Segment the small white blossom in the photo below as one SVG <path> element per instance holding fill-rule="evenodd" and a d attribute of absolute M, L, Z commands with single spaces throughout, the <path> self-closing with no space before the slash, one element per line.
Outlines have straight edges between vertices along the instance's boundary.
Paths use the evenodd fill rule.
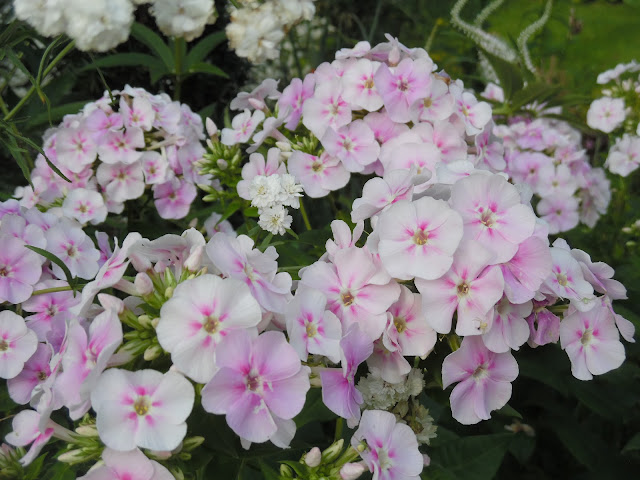
<path fill-rule="evenodd" d="M 289 174 L 282 174 L 280 177 L 280 183 L 281 191 L 279 201 L 285 206 L 290 206 L 297 209 L 300 205 L 298 198 L 302 196 L 303 188 L 301 184 L 297 184 L 294 176 Z"/>
<path fill-rule="evenodd" d="M 260 209 L 269 207 L 279 203 L 279 200 L 281 192 L 280 175 L 269 175 L 271 176 L 258 175 L 252 179 L 249 189 L 249 193 L 252 205 Z"/>
<path fill-rule="evenodd" d="M 281 204 L 276 206 L 267 208 L 261 211 L 258 224 L 261 228 L 275 235 L 283 235 L 286 230 L 290 228 L 292 221 L 292 217 L 288 215 L 288 211 Z"/>

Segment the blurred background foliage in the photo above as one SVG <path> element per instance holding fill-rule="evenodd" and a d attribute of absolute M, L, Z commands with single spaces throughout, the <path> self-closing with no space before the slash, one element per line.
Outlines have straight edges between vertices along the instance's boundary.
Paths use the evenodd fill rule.
<path fill-rule="evenodd" d="M 440 427 L 431 449 L 432 467 L 424 472 L 424 479 L 553 478 L 599 479 L 639 477 L 640 461 L 640 349 L 637 344 L 626 344 L 628 360 L 620 369 L 585 383 L 571 377 L 568 357 L 555 345 L 540 347 L 534 352 L 524 346 L 516 355 L 522 373 L 513 385 L 513 396 L 508 406 L 493 414 L 493 420 L 465 428 L 453 420 L 447 405 L 449 393 L 436 384 L 430 385 L 422 399 Z M 331 61 L 336 50 L 366 39 L 373 45 L 382 41 L 388 32 L 409 47 L 425 47 L 436 63 L 454 78 L 462 78 L 467 86 L 483 89 L 476 44 L 452 26 L 450 12 L 455 2 L 435 0 L 372 0 L 364 3 L 347 0 L 317 0 L 316 19 L 291 31 L 280 61 L 257 67 L 235 56 L 222 40 L 204 51 L 201 62 L 218 67 L 222 72 L 206 68 L 182 78 L 179 99 L 222 126 L 228 118 L 227 104 L 245 86 L 255 85 L 266 76 L 281 78 L 280 88 L 324 61 Z M 575 97 L 566 111 L 583 123 L 598 73 L 635 58 L 640 60 L 640 1 L 555 0 L 549 21 L 528 45 L 543 82 L 560 87 L 560 95 Z M 41 86 L 50 108 L 35 94 L 13 120 L 20 133 L 39 145 L 44 129 L 57 124 L 64 114 L 76 112 L 85 102 L 101 97 L 106 87 L 117 90 L 128 84 L 176 96 L 176 72 L 161 75 L 144 63 L 123 66 L 110 55 L 153 53 L 141 36 L 132 35 L 129 41 L 110 53 L 90 55 L 74 50 L 61 61 Z M 616 278 L 627 286 L 629 298 L 618 310 L 640 329 L 640 249 L 623 229 L 640 218 L 640 183 L 637 176 L 611 178 L 614 194 L 608 215 L 592 230 L 581 226 L 565 236 L 572 246 L 589 251 L 594 261 L 602 260 L 616 268 Z M 221 433 L 208 448 L 223 454 L 213 461 L 202 458 L 202 479 L 215 472 L 218 478 L 271 478 L 277 465 L 264 463 L 276 451 L 263 447 L 245 453 L 219 417 L 211 417 L 212 424 L 199 427 Z M 317 260 L 330 233 L 326 226 L 335 217 L 347 220 L 353 196 L 344 191 L 308 205 L 315 229 L 276 244 L 283 267 L 307 264 Z M 540 17 L 547 1 L 543 0 L 509 0 L 488 17 L 483 29 L 514 44 L 522 29 Z M 333 429 L 317 422 L 331 418 L 312 397 L 299 422 L 304 423 L 289 454 L 293 459 L 310 446 L 332 439 Z M 27 39 L 11 47 L 30 72 L 37 72 L 45 48 L 52 41 L 26 30 Z M 21 172 L 8 151 L 0 150 L 3 174 L 0 178 L 0 198 L 9 198 L 16 186 L 26 184 Z M 145 210 L 132 212 L 128 228 L 157 237 L 160 219 Z M 20 102 L 20 90 L 12 89 L 7 82 L 17 73 L 5 59 L 0 68 L 0 93 L 8 107 Z M 595 164 L 602 164 L 606 155 L 606 140 L 586 131 L 585 144 L 593 154 Z M 460 16 L 471 23 L 488 0 L 469 0 Z M 440 344 L 426 362 L 433 373 L 448 351 L 448 346 Z M 219 7 L 220 19 L 201 36 L 220 34 L 229 18 Z M 156 28 L 147 11 L 139 9 L 136 20 L 150 29 Z M 192 218 L 211 207 L 195 204 Z M 182 226 L 162 225 L 163 232 L 181 231 Z M 1 29 L 7 26 L 11 13 L 5 10 Z M 34 156 L 35 150 L 26 147 L 27 154 Z"/>

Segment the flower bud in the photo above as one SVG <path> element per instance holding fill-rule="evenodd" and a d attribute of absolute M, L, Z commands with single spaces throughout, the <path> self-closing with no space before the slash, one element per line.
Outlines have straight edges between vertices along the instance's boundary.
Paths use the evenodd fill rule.
<path fill-rule="evenodd" d="M 139 272 L 136 276 L 134 281 L 134 285 L 137 291 L 141 296 L 145 296 L 150 294 L 153 292 L 154 288 L 153 284 L 150 278 L 147 274 L 143 272 Z"/>
<path fill-rule="evenodd" d="M 339 472 L 341 480 L 354 480 L 358 478 L 367 470 L 365 466 L 361 463 L 348 463 L 343 465 Z"/>
<path fill-rule="evenodd" d="M 157 358 L 163 353 L 163 349 L 158 345 L 153 345 L 149 347 L 144 351 L 143 357 L 145 361 L 151 361 Z"/>
<path fill-rule="evenodd" d="M 95 425 L 83 425 L 83 426 L 76 427 L 75 432 L 82 436 L 87 437 L 99 437 L 97 429 Z"/>
<path fill-rule="evenodd" d="M 217 134 L 218 130 L 217 126 L 216 125 L 213 121 L 212 119 L 207 117 L 205 121 L 205 125 L 207 133 L 210 137 L 212 137 Z"/>
<path fill-rule="evenodd" d="M 57 458 L 58 461 L 71 464 L 82 462 L 86 460 L 86 453 L 81 449 L 75 449 L 62 454 Z"/>
<path fill-rule="evenodd" d="M 184 263 L 184 268 L 190 272 L 197 272 L 201 265 L 204 252 L 204 245 L 200 245 L 193 248 L 193 249 L 187 258 Z"/>
<path fill-rule="evenodd" d="M 184 440 L 183 443 L 183 451 L 191 451 L 195 449 L 200 446 L 204 442 L 205 438 L 201 436 L 192 436 L 194 437 L 189 437 Z"/>
<path fill-rule="evenodd" d="M 344 439 L 340 439 L 335 442 L 329 447 L 323 451 L 321 457 L 323 462 L 329 463 L 336 459 L 340 454 L 343 448 L 344 443 Z"/>
<path fill-rule="evenodd" d="M 247 100 L 250 105 L 257 110 L 262 110 L 266 108 L 266 104 L 262 100 L 255 98 L 250 98 Z"/>
<path fill-rule="evenodd" d="M 174 287 L 169 287 L 165 290 L 164 294 L 165 298 L 169 299 L 170 298 L 172 297 L 174 291 Z"/>
<path fill-rule="evenodd" d="M 221 169 L 219 170 L 225 170 L 227 169 L 229 165 L 227 161 L 221 158 L 216 161 L 217 166 Z"/>
<path fill-rule="evenodd" d="M 322 455 L 320 450 L 318 447 L 314 447 L 304 456 L 304 461 L 306 465 L 312 468 L 317 467 L 321 462 L 321 457 Z"/>
<path fill-rule="evenodd" d="M 292 469 L 288 466 L 284 464 L 280 464 L 280 473 L 281 477 L 288 478 L 294 478 L 294 475 Z"/>
<path fill-rule="evenodd" d="M 176 480 L 185 480 L 185 478 L 184 474 L 181 469 L 180 469 L 176 467 L 170 469 L 170 473 L 174 476 Z"/>
<path fill-rule="evenodd" d="M 138 316 L 137 319 L 138 323 L 142 326 L 146 328 L 148 328 L 152 325 L 151 320 L 149 316 L 145 314 Z"/>

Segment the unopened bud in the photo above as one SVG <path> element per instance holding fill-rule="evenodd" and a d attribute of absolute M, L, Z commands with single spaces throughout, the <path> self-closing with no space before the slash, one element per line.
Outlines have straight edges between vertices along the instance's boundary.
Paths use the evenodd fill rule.
<path fill-rule="evenodd" d="M 211 118 L 206 118 L 205 123 L 206 130 L 208 135 L 212 137 L 217 134 L 218 130 L 217 126 L 215 124 Z"/>
<path fill-rule="evenodd" d="M 184 480 L 185 478 L 184 474 L 181 469 L 175 467 L 170 469 L 170 473 L 174 476 L 176 480 Z"/>
<path fill-rule="evenodd" d="M 227 161 L 224 159 L 221 158 L 216 161 L 216 163 L 217 165 L 220 170 L 225 170 L 227 169 L 229 165 Z"/>
<path fill-rule="evenodd" d="M 75 449 L 62 454 L 56 459 L 61 462 L 70 464 L 82 462 L 86 459 L 86 455 L 82 449 Z"/>
<path fill-rule="evenodd" d="M 266 108 L 266 104 L 262 100 L 255 98 L 250 98 L 247 100 L 250 105 L 257 110 L 262 110 Z"/>
<path fill-rule="evenodd" d="M 98 437 L 98 431 L 95 425 L 86 425 L 82 426 L 79 426 L 79 427 L 75 429 L 75 432 L 82 436 L 87 437 Z"/>
<path fill-rule="evenodd" d="M 152 320 L 151 324 L 154 329 L 156 329 L 159 323 L 159 317 L 157 317 Z"/>
<path fill-rule="evenodd" d="M 340 470 L 340 476 L 342 480 L 354 480 L 358 478 L 367 470 L 365 466 L 361 463 L 345 463 Z"/>
<path fill-rule="evenodd" d="M 277 141 L 275 146 L 281 150 L 281 152 L 291 152 L 292 150 L 291 143 L 287 141 L 288 142 L 281 141 Z"/>
<path fill-rule="evenodd" d="M 184 263 L 184 268 L 190 272 L 197 272 L 201 265 L 204 252 L 204 245 L 199 245 L 194 248 L 187 258 Z"/>
<path fill-rule="evenodd" d="M 152 324 L 151 320 L 149 316 L 145 314 L 138 316 L 137 319 L 138 323 L 142 326 L 146 328 L 149 328 Z"/>
<path fill-rule="evenodd" d="M 163 353 L 163 349 L 158 345 L 153 345 L 149 347 L 144 351 L 143 357 L 145 361 L 151 361 L 157 358 Z"/>
<path fill-rule="evenodd" d="M 335 442 L 329 447 L 323 451 L 321 457 L 323 462 L 329 463 L 336 459 L 340 454 L 343 448 L 344 443 L 344 439 L 340 439 Z"/>
<path fill-rule="evenodd" d="M 294 478 L 294 475 L 292 469 L 288 466 L 284 464 L 280 464 L 280 475 L 285 478 Z"/>
<path fill-rule="evenodd" d="M 195 449 L 200 446 L 204 442 L 205 438 L 201 436 L 193 436 L 195 437 L 190 437 L 186 438 L 183 442 L 183 450 L 186 451 L 191 451 Z"/>
<path fill-rule="evenodd" d="M 138 272 L 134 280 L 134 285 L 139 295 L 144 296 L 148 295 L 152 293 L 154 289 L 153 283 L 150 277 L 144 272 Z"/>
<path fill-rule="evenodd" d="M 174 291 L 174 287 L 169 287 L 165 290 L 164 294 L 165 298 L 169 299 L 170 298 L 172 297 Z"/>
<path fill-rule="evenodd" d="M 304 461 L 306 465 L 312 468 L 316 467 L 321 464 L 322 457 L 322 453 L 318 447 L 314 447 L 304 456 Z"/>

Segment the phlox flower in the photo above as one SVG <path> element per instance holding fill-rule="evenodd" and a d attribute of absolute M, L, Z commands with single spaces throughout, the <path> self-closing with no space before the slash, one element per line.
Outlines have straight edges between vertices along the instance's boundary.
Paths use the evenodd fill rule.
<path fill-rule="evenodd" d="M 54 434 L 54 429 L 51 425 L 41 431 L 39 426 L 40 420 L 40 416 L 36 411 L 30 410 L 22 410 L 13 418 L 12 425 L 13 431 L 6 436 L 6 441 L 12 445 L 19 447 L 24 447 L 31 445 L 27 453 L 20 459 L 20 463 L 24 466 L 29 465 L 39 454 L 42 449 Z"/>
<path fill-rule="evenodd" d="M 136 162 L 141 156 L 143 152 L 137 150 L 145 147 L 145 143 L 143 130 L 137 127 L 128 127 L 125 132 L 120 130 L 107 132 L 102 139 L 98 149 L 98 154 L 101 161 L 110 164 L 119 163 L 130 164 Z"/>
<path fill-rule="evenodd" d="M 571 363 L 572 375 L 581 380 L 591 380 L 594 375 L 600 375 L 617 368 L 622 364 L 625 358 L 625 348 L 619 340 L 619 336 L 612 313 L 608 308 L 599 306 L 587 312 L 576 311 L 563 319 L 560 323 L 560 339 L 561 345 L 569 357 Z"/>
<path fill-rule="evenodd" d="M 540 286 L 551 272 L 551 255 L 547 241 L 536 236 L 532 236 L 520 244 L 516 253 L 508 262 L 500 265 L 505 283 L 504 288 L 505 294 L 510 301 L 515 304 L 521 304 L 532 299 Z"/>
<path fill-rule="evenodd" d="M 422 59 L 414 60 L 406 57 L 392 70 L 384 63 L 380 65 L 375 74 L 374 79 L 375 86 L 382 97 L 384 104 L 390 118 L 397 122 L 406 122 L 411 121 L 410 108 L 418 99 L 425 98 L 428 94 L 431 82 L 431 71 L 433 64 L 430 60 Z"/>
<path fill-rule="evenodd" d="M 554 243 L 551 249 L 552 263 L 552 273 L 544 280 L 544 288 L 541 289 L 542 293 L 551 293 L 561 298 L 565 298 L 571 300 L 571 304 L 575 306 L 578 310 L 585 311 L 589 310 L 593 307 L 594 291 L 593 286 L 585 280 L 581 267 L 577 260 L 573 257 L 568 249 Z"/>
<path fill-rule="evenodd" d="M 26 247 L 23 241 L 11 235 L 0 235 L 0 301 L 15 304 L 23 302 L 29 298 L 33 291 L 33 285 L 37 283 L 42 273 L 42 266 L 44 258 Z"/>
<path fill-rule="evenodd" d="M 65 353 L 62 359 L 62 373 L 58 376 L 57 385 L 65 397 L 65 404 L 69 407 L 70 417 L 75 420 L 82 417 L 91 407 L 89 400 L 91 391 L 95 386 L 97 380 L 118 347 L 122 344 L 123 338 L 122 325 L 115 310 L 107 309 L 91 321 L 88 332 L 75 320 L 70 321 L 65 340 L 67 344 Z"/>
<path fill-rule="evenodd" d="M 464 136 L 458 127 L 448 121 L 437 121 L 432 125 L 428 122 L 422 122 L 413 127 L 411 131 L 419 136 L 422 142 L 433 144 L 440 152 L 440 157 L 443 162 L 450 163 L 463 160 L 467 160 L 467 153 L 468 147 L 465 141 Z"/>
<path fill-rule="evenodd" d="M 370 357 L 373 352 L 373 344 L 361 330 L 356 323 L 350 327 L 340 341 L 340 347 L 341 369 L 330 368 L 321 370 L 320 375 L 322 386 L 322 398 L 325 405 L 336 414 L 348 420 L 349 426 L 355 426 L 360 418 L 360 406 L 363 402 L 362 395 L 355 386 L 355 374 L 360 364 Z"/>
<path fill-rule="evenodd" d="M 356 222 L 370 218 L 382 212 L 388 207 L 401 200 L 410 200 L 412 197 L 414 184 L 415 170 L 409 170 L 401 169 L 399 170 L 390 170 L 385 172 L 384 177 L 374 177 L 367 181 L 364 186 L 362 192 L 362 197 L 355 199 L 352 207 L 351 218 L 353 222 Z"/>
<path fill-rule="evenodd" d="M 148 151 L 143 153 L 140 159 L 140 163 L 144 176 L 145 183 L 150 185 L 164 183 L 170 174 L 169 165 L 167 160 L 164 155 L 154 151 Z"/>
<path fill-rule="evenodd" d="M 483 342 L 487 348 L 493 352 L 499 353 L 508 352 L 510 349 L 517 350 L 529 339 L 530 331 L 526 318 L 531 314 L 533 308 L 532 303 L 528 301 L 522 304 L 512 304 L 505 296 L 495 305 L 493 323 L 490 329 L 482 335 Z"/>
<path fill-rule="evenodd" d="M 75 221 L 63 217 L 60 222 L 46 232 L 47 244 L 47 250 L 62 260 L 73 275 L 89 280 L 94 278 L 99 269 L 98 260 L 100 257 L 100 252 L 95 247 L 91 239 Z M 56 264 L 52 264 L 51 268 L 54 274 L 59 278 L 65 278 L 64 273 L 60 267 Z"/>
<path fill-rule="evenodd" d="M 459 245 L 463 233 L 462 220 L 459 214 L 450 208 L 446 202 L 428 197 L 424 197 L 412 202 L 405 200 L 397 202 L 380 215 L 376 228 L 379 236 L 378 252 L 385 268 L 392 277 L 407 280 L 417 277 L 432 280 L 440 277 L 448 270 L 453 261 L 453 255 Z"/>
<path fill-rule="evenodd" d="M 390 140 L 382 146 L 380 154 L 380 161 L 384 167 L 384 172 L 400 169 L 408 170 L 413 169 L 419 177 L 415 179 L 416 188 L 415 189 L 416 193 L 424 191 L 428 186 L 427 182 L 435 172 L 436 165 L 441 161 L 441 157 L 437 147 L 431 143 L 427 143 L 414 131 L 409 131 L 398 136 Z"/>
<path fill-rule="evenodd" d="M 547 197 L 555 194 L 559 194 L 565 197 L 573 195 L 578 187 L 575 176 L 571 171 L 568 166 L 561 164 L 554 167 L 550 166 L 543 168 L 540 172 L 540 180 L 535 191 L 542 197 Z"/>
<path fill-rule="evenodd" d="M 188 214 L 191 204 L 195 199 L 197 195 L 197 190 L 194 184 L 174 177 L 173 179 L 165 183 L 154 185 L 153 189 L 154 197 L 154 203 L 160 216 L 165 219 L 178 219 L 183 218 Z"/>
<path fill-rule="evenodd" d="M 287 342 L 283 333 L 274 331 L 266 332 L 256 338 L 243 329 L 229 335 L 225 342 L 220 345 L 217 352 L 217 363 L 220 368 L 202 390 L 202 405 L 206 411 L 216 414 L 224 414 L 230 428 L 242 438 L 251 442 L 263 443 L 272 438 L 278 430 L 277 421 L 289 421 L 301 411 L 306 399 L 306 394 L 310 387 L 308 369 L 302 366 L 297 353 Z"/>
<path fill-rule="evenodd" d="M 150 100 L 142 96 L 136 96 L 132 99 L 131 104 L 122 96 L 119 104 L 120 108 L 119 113 L 122 115 L 124 123 L 127 128 L 134 127 L 138 127 L 145 131 L 150 131 L 153 125 L 155 118 L 155 113 Z"/>
<path fill-rule="evenodd" d="M 101 440 L 107 447 L 120 451 L 128 451 L 137 447 L 162 451 L 175 449 L 185 437 L 187 427 L 185 421 L 191 412 L 193 406 L 195 393 L 192 384 L 180 374 L 170 371 L 164 374 L 154 370 L 139 370 L 134 372 L 113 368 L 103 372 L 91 394 L 91 405 L 96 414 L 96 425 Z"/>
<path fill-rule="evenodd" d="M 424 98 L 420 98 L 412 104 L 410 110 L 412 121 L 417 124 L 420 121 L 427 121 L 434 122 L 448 119 L 454 111 L 455 98 L 449 92 L 448 85 L 442 80 L 438 78 L 432 78 L 431 84 L 428 92 Z"/>
<path fill-rule="evenodd" d="M 286 118 L 285 128 L 291 130 L 295 130 L 302 116 L 303 106 L 306 100 L 314 95 L 315 79 L 313 75 L 307 75 L 304 79 L 294 78 L 288 86 L 283 91 L 278 101 L 278 106 L 279 110 L 288 110 L 289 112 Z"/>
<path fill-rule="evenodd" d="M 529 326 L 530 333 L 528 343 L 533 348 L 550 343 L 557 343 L 559 339 L 560 319 L 544 307 L 535 306 L 532 313 L 526 319 Z"/>
<path fill-rule="evenodd" d="M 365 450 L 360 454 L 368 468 L 373 474 L 373 480 L 418 480 L 424 466 L 423 457 L 418 448 L 418 442 L 415 434 L 408 425 L 398 423 L 394 414 L 380 410 L 365 410 L 362 415 L 362 419 L 359 427 L 353 435 L 351 441 L 352 447 L 358 449 L 360 445 L 365 444 Z"/>
<path fill-rule="evenodd" d="M 251 137 L 260 123 L 265 119 L 265 115 L 263 111 L 259 110 L 254 111 L 253 114 L 246 108 L 244 112 L 235 116 L 232 121 L 232 128 L 224 128 L 221 132 L 221 143 L 225 145 L 234 145 L 247 142 Z"/>
<path fill-rule="evenodd" d="M 383 342 L 381 338 L 374 342 L 373 352 L 367 360 L 367 365 L 371 374 L 378 376 L 386 382 L 393 384 L 397 384 L 402 382 L 406 376 L 411 370 L 411 366 L 402 354 L 397 349 L 389 350 Z"/>
<path fill-rule="evenodd" d="M 587 125 L 592 128 L 608 133 L 619 127 L 626 118 L 625 105 L 624 99 L 618 98 L 602 97 L 592 102 L 587 113 Z"/>
<path fill-rule="evenodd" d="M 240 280 L 248 286 L 253 296 L 264 310 L 276 313 L 284 313 L 285 307 L 291 296 L 292 279 L 288 273 L 284 272 L 277 273 L 278 266 L 276 261 L 278 255 L 274 247 L 268 247 L 263 253 L 254 247 L 254 241 L 243 234 L 235 238 L 223 233 L 216 233 L 207 245 L 206 250 L 209 257 L 217 268 L 226 276 Z"/>
<path fill-rule="evenodd" d="M 292 207 L 296 209 L 300 208 L 300 203 L 299 199 L 302 195 L 303 191 L 303 187 L 296 182 L 296 178 L 292 175 L 287 173 L 279 175 L 280 189 L 278 196 L 277 201 L 283 205 Z"/>
<path fill-rule="evenodd" d="M 81 126 L 78 128 L 61 129 L 57 132 L 55 145 L 56 157 L 58 162 L 72 172 L 77 173 L 81 172 L 86 166 L 90 165 L 95 161 L 98 150 L 98 148 L 89 130 Z"/>
<path fill-rule="evenodd" d="M 251 294 L 248 287 L 237 279 L 223 279 L 214 275 L 206 274 L 181 283 L 176 287 L 172 297 L 162 306 L 159 322 L 156 329 L 159 343 L 169 353 L 175 366 L 187 376 L 200 383 L 206 383 L 211 379 L 217 369 L 216 364 L 216 352 L 220 344 L 231 331 L 238 329 L 249 329 L 255 332 L 255 328 L 262 318 L 260 307 Z"/>
<path fill-rule="evenodd" d="M 475 135 L 481 132 L 492 118 L 492 110 L 490 105 L 486 102 L 478 102 L 477 98 L 470 92 L 453 93 L 457 97 L 455 105 L 456 112 L 461 119 L 464 120 L 465 128 L 467 135 Z"/>
<path fill-rule="evenodd" d="M 339 190 L 347 184 L 350 178 L 350 174 L 339 159 L 324 152 L 319 157 L 299 151 L 294 151 L 288 160 L 287 165 L 289 171 L 302 185 L 304 189 L 304 193 L 311 198 L 318 198 L 326 196 L 332 191 Z"/>
<path fill-rule="evenodd" d="M 62 206 L 63 212 L 66 217 L 72 218 L 83 224 L 90 223 L 95 225 L 104 222 L 108 213 L 102 195 L 98 192 L 82 188 L 77 188 L 70 191 L 64 200 Z"/>
<path fill-rule="evenodd" d="M 50 364 L 51 357 L 53 352 L 50 345 L 39 343 L 35 352 L 26 362 L 21 372 L 15 377 L 7 381 L 7 385 L 10 398 L 16 403 L 23 405 L 29 403 L 33 391 L 36 386 L 46 380 L 51 373 Z"/>
<path fill-rule="evenodd" d="M 531 207 L 520 203 L 520 196 L 518 190 L 501 175 L 472 175 L 456 182 L 451 191 L 451 205 L 462 217 L 464 224 L 464 237 L 475 240 L 488 249 L 495 255 L 494 264 L 506 262 L 514 256 L 520 244 L 533 234 L 536 218 Z"/>
<path fill-rule="evenodd" d="M 208 236 L 211 237 L 216 233 L 221 232 L 231 235 L 235 235 L 235 231 L 232 225 L 228 220 L 224 220 L 220 221 L 222 215 L 214 211 L 204 222 L 203 226 Z"/>
<path fill-rule="evenodd" d="M 231 102 L 229 108 L 233 110 L 256 109 L 261 110 L 265 108 L 264 98 L 275 99 L 280 98 L 282 94 L 277 89 L 279 81 L 271 78 L 267 78 L 257 87 L 251 92 L 240 92 Z M 214 135 L 209 132 L 210 137 Z"/>
<path fill-rule="evenodd" d="M 375 139 L 373 132 L 363 120 L 356 120 L 336 130 L 332 128 L 327 128 L 324 135 L 321 140 L 326 152 L 340 159 L 347 170 L 351 172 L 358 172 L 363 171 L 366 166 L 376 161 L 380 152 L 380 146 Z"/>
<path fill-rule="evenodd" d="M 477 165 L 495 172 L 500 172 L 505 170 L 506 166 L 506 162 L 504 158 L 504 148 L 502 143 L 498 138 L 493 135 L 493 129 L 496 126 L 491 123 L 480 134 L 476 135 L 475 141 L 476 153 L 474 161 Z"/>
<path fill-rule="evenodd" d="M 268 207 L 261 210 L 258 222 L 258 225 L 264 230 L 274 235 L 282 235 L 291 227 L 292 219 L 291 215 L 288 215 L 287 209 L 282 205 L 273 205 L 275 206 Z"/>
<path fill-rule="evenodd" d="M 352 49 L 348 48 L 343 48 L 337 51 L 335 55 L 336 60 L 345 60 L 351 58 L 360 58 L 367 55 L 371 48 L 371 44 L 367 41 L 359 41 Z"/>
<path fill-rule="evenodd" d="M 375 137 L 379 144 L 383 145 L 389 140 L 396 137 L 405 132 L 409 131 L 409 127 L 404 123 L 397 123 L 391 120 L 386 112 L 382 111 L 383 112 L 372 112 L 366 115 L 363 119 L 366 124 L 370 127 L 373 132 Z"/>
<path fill-rule="evenodd" d="M 279 160 L 281 157 L 279 148 L 270 148 L 268 152 L 266 162 L 264 156 L 260 153 L 252 153 L 249 157 L 249 162 L 244 165 L 241 172 L 242 178 L 237 185 L 238 196 L 247 200 L 252 200 L 252 196 L 249 192 L 250 185 L 255 177 L 260 176 L 268 177 L 273 175 L 286 173 L 287 166 Z"/>
<path fill-rule="evenodd" d="M 326 255 L 333 263 L 335 254 L 338 250 L 354 247 L 360 238 L 364 230 L 364 222 L 362 221 L 358 222 L 352 232 L 349 226 L 343 220 L 333 220 L 330 225 L 331 230 L 333 235 L 333 239 L 328 239 L 325 245 L 326 251 Z"/>
<path fill-rule="evenodd" d="M 491 325 L 493 318 L 492 308 L 499 301 L 503 294 L 504 282 L 499 266 L 486 267 L 492 262 L 492 254 L 479 243 L 472 241 L 463 241 L 459 247 L 450 270 L 439 279 L 431 280 L 416 278 L 415 283 L 418 290 L 422 295 L 423 311 L 428 312 L 427 319 L 434 330 L 440 333 L 450 332 L 453 312 L 457 310 L 456 334 L 461 335 L 476 335 L 485 333 Z"/>
<path fill-rule="evenodd" d="M 22 306 L 25 312 L 32 312 L 32 314 L 24 318 L 28 327 L 36 333 L 39 341 L 45 341 L 47 332 L 51 330 L 51 325 L 54 318 L 58 315 L 63 315 L 80 302 L 80 297 L 74 295 L 73 291 L 61 291 L 33 296 L 24 302 Z M 67 281 L 55 280 L 54 279 L 38 283 L 35 287 L 36 290 L 68 286 Z"/>
<path fill-rule="evenodd" d="M 343 97 L 352 105 L 371 112 L 379 110 L 383 105 L 383 99 L 375 88 L 374 75 L 380 64 L 363 58 L 347 66 L 343 76 L 343 87 L 344 85 Z"/>
<path fill-rule="evenodd" d="M 257 151 L 260 147 L 267 139 L 272 137 L 277 141 L 288 142 L 287 138 L 279 129 L 284 123 L 287 117 L 288 110 L 278 112 L 278 117 L 269 116 L 262 124 L 262 129 L 253 135 L 253 142 L 250 147 L 246 149 L 247 153 L 251 154 Z"/>
<path fill-rule="evenodd" d="M 340 350 L 339 343 L 342 336 L 342 328 L 339 320 L 332 312 L 325 310 L 327 299 L 320 291 L 314 289 L 301 287 L 297 290 L 294 298 L 286 307 L 285 316 L 288 336 L 290 344 L 296 351 L 302 360 L 306 361 L 309 353 L 327 356 L 334 363 L 339 362 L 339 354 Z"/>
<path fill-rule="evenodd" d="M 11 379 L 17 376 L 23 369 L 25 362 L 35 353 L 38 343 L 36 335 L 33 331 L 27 328 L 24 319 L 10 310 L 5 310 L 0 313 L 0 378 L 7 379 Z"/>
<path fill-rule="evenodd" d="M 559 193 L 542 198 L 536 207 L 541 219 L 545 220 L 549 226 L 549 233 L 553 234 L 570 230 L 579 224 L 578 199 L 572 196 L 568 196 L 562 193 Z"/>
<path fill-rule="evenodd" d="M 320 83 L 316 89 L 313 96 L 305 101 L 303 107 L 303 118 L 302 122 L 317 138 L 322 139 L 328 127 L 336 130 L 345 125 L 349 124 L 352 120 L 351 109 L 348 103 L 342 96 L 342 88 L 339 79 L 331 81 Z"/>
<path fill-rule="evenodd" d="M 358 323 L 361 329 L 372 341 L 380 337 L 386 325 L 386 311 L 393 302 L 397 299 L 400 292 L 398 284 L 389 280 L 388 273 L 381 273 L 381 269 L 370 253 L 366 250 L 355 247 L 337 250 L 333 255 L 333 263 L 317 262 L 306 268 L 301 274 L 301 284 L 320 290 L 327 296 L 328 307 L 341 321 L 345 331 L 354 323 Z"/>
<path fill-rule="evenodd" d="M 43 229 L 37 225 L 28 223 L 24 217 L 16 214 L 9 214 L 2 217 L 0 225 L 0 236 L 5 235 L 11 235 L 21 240 L 28 245 L 42 248 L 46 248 L 46 240 L 44 236 Z"/>
<path fill-rule="evenodd" d="M 422 309 L 422 301 L 420 295 L 412 292 L 402 284 L 399 299 L 389 309 L 387 314 L 388 324 L 383 336 L 384 346 L 391 351 L 397 351 L 406 356 L 426 356 L 433 348 L 437 340 L 437 334 L 429 325 L 426 314 Z"/>
<path fill-rule="evenodd" d="M 173 480 L 175 477 L 163 466 L 155 461 L 151 460 L 138 449 L 125 452 L 105 448 L 102 454 L 103 465 L 90 470 L 86 475 L 77 478 L 79 480 Z"/>
<path fill-rule="evenodd" d="M 610 151 L 606 161 L 607 168 L 613 173 L 626 177 L 640 166 L 640 136 L 632 136 L 625 133 L 621 138 L 617 139 Z"/>
<path fill-rule="evenodd" d="M 446 357 L 442 366 L 442 374 L 443 388 L 447 388 L 451 384 L 459 382 L 452 391 L 450 400 L 453 418 L 466 425 L 474 424 L 491 417 L 490 412 L 503 407 L 508 401 L 511 396 L 512 388 L 511 382 L 515 380 L 519 372 L 517 363 L 511 353 L 494 353 L 487 349 L 479 336 L 465 337 L 460 348 Z"/>
<path fill-rule="evenodd" d="M 143 193 L 145 188 L 145 183 L 143 170 L 141 162 L 137 162 L 128 165 L 120 163 L 114 164 L 101 163 L 96 172 L 96 177 L 100 186 L 102 186 L 107 197 L 116 202 L 122 202 L 140 197 Z M 151 152 L 146 152 L 145 155 Z"/>

